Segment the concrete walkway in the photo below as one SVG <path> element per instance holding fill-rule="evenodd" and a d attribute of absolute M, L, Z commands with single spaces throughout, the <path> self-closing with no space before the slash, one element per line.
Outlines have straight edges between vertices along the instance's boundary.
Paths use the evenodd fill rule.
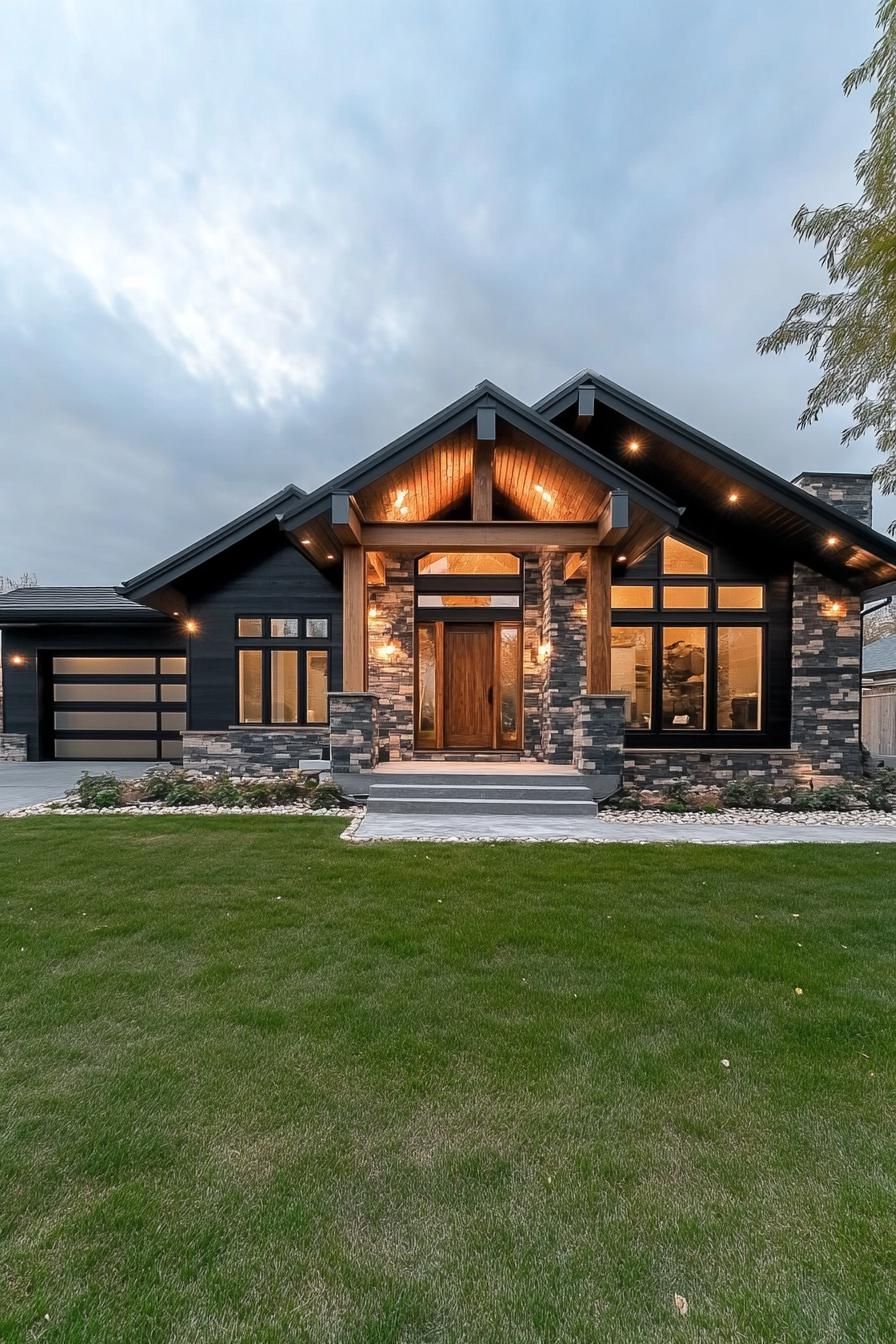
<path fill-rule="evenodd" d="M 11 810 L 57 799 L 63 796 L 84 772 L 111 774 L 124 778 L 137 778 L 156 762 L 81 762 L 41 761 L 40 762 L 0 763 L 0 815 Z"/>
<path fill-rule="evenodd" d="M 348 838 L 357 842 L 414 840 L 442 842 L 491 841 L 642 844 L 649 843 L 685 843 L 725 845 L 760 845 L 794 843 L 848 844 L 853 843 L 896 843 L 896 827 L 876 826 L 768 823 L 764 824 L 734 823 L 724 825 L 695 822 L 678 824 L 656 823 L 628 824 L 605 819 L 599 815 L 592 820 L 553 818 L 480 816 L 367 815 Z"/>

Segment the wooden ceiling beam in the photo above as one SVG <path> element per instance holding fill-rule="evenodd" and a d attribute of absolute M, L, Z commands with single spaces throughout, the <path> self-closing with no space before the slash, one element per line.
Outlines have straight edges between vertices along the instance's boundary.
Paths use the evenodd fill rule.
<path fill-rule="evenodd" d="M 580 550 L 603 543 L 606 533 L 600 522 L 591 524 L 527 522 L 454 522 L 436 522 L 383 524 L 364 523 L 361 530 L 361 544 L 370 549 L 389 551 L 423 551 L 434 550 L 475 551 L 508 550 L 530 552 L 549 549 L 565 551 Z"/>
<path fill-rule="evenodd" d="M 373 583 L 382 585 L 386 583 L 385 568 L 385 559 L 382 552 L 369 550 L 366 553 L 367 563 L 368 583 Z"/>
<path fill-rule="evenodd" d="M 584 576 L 586 558 L 584 552 L 578 551 L 567 555 L 564 568 L 564 577 L 565 581 Z"/>

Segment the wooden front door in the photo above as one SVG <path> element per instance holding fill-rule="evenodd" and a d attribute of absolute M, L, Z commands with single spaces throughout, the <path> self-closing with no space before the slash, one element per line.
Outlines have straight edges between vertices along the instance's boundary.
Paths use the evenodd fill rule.
<path fill-rule="evenodd" d="M 448 748 L 492 748 L 494 646 L 493 641 L 493 627 L 489 624 L 446 624 L 444 631 L 444 745 Z"/>

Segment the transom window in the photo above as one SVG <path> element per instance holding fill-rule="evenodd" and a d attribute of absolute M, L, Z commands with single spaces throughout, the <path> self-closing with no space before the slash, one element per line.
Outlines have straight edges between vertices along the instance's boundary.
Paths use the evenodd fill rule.
<path fill-rule="evenodd" d="M 520 571 L 520 561 L 517 555 L 500 552 L 479 553 L 469 552 L 433 552 L 421 557 L 418 562 L 418 574 L 422 576 L 457 575 L 517 575 Z"/>
<path fill-rule="evenodd" d="M 611 688 L 628 696 L 626 722 L 629 730 L 668 735 L 758 733 L 765 728 L 767 625 L 750 622 L 749 615 L 766 611 L 765 584 L 719 582 L 713 577 L 710 551 L 670 536 L 659 547 L 659 583 L 645 583 L 641 576 L 612 584 L 611 603 L 614 613 L 611 653 Z"/>
<path fill-rule="evenodd" d="M 242 639 L 303 639 L 310 640 L 330 638 L 330 616 L 303 617 L 291 616 L 261 617 L 249 616 L 239 616 L 237 620 L 237 638 Z"/>

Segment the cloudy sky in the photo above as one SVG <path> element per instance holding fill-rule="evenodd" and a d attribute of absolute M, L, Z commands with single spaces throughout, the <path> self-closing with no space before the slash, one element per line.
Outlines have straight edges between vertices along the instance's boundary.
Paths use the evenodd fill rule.
<path fill-rule="evenodd" d="M 793 241 L 788 224 L 798 204 L 848 198 L 854 157 L 867 135 L 867 98 L 843 99 L 839 82 L 873 44 L 874 0 L 630 0 L 428 0 L 151 0 L 4 0 L 0 10 L 0 518 L 0 574 L 34 570 L 41 582 L 120 582 L 292 481 L 309 489 L 426 417 L 485 377 L 530 401 L 587 364 L 787 476 L 803 467 L 869 469 L 872 446 L 841 452 L 836 416 L 799 435 L 794 426 L 813 372 L 801 355 L 759 359 L 754 344 L 820 276 L 814 253 Z"/>

